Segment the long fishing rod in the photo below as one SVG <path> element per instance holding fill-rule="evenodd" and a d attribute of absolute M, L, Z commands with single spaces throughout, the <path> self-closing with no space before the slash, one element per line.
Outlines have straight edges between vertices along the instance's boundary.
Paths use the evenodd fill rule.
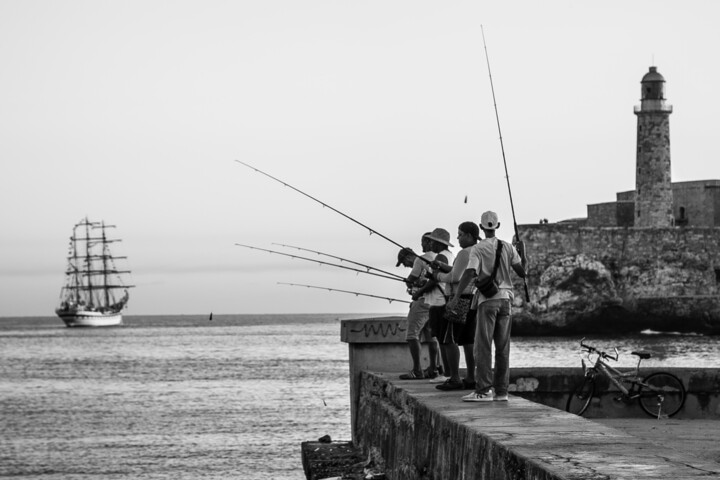
<path fill-rule="evenodd" d="M 357 269 L 343 265 L 340 265 L 322 261 L 317 259 L 294 255 L 273 250 L 236 243 L 235 245 L 251 249 L 263 251 L 289 257 L 295 259 L 300 259 L 309 261 L 323 265 L 327 265 L 358 272 L 398 281 L 404 281 L 404 278 L 395 276 L 389 276 L 363 270 Z"/>
<path fill-rule="evenodd" d="M 338 289 L 327 287 L 316 286 L 303 284 L 288 283 L 282 282 L 278 282 L 278 284 L 283 285 L 295 286 L 325 290 L 330 291 L 340 292 L 344 293 L 353 294 L 357 296 L 363 296 L 382 299 L 387 300 L 391 303 L 394 302 L 407 303 L 411 303 L 411 302 L 394 298 L 375 295 L 352 291 Z"/>
<path fill-rule="evenodd" d="M 301 251 L 305 251 L 309 252 L 314 253 L 336 259 L 363 267 L 369 270 L 373 270 L 393 276 L 404 280 L 406 277 L 394 273 L 385 271 L 378 268 L 367 265 L 351 260 L 341 257 L 333 255 L 318 251 L 296 246 L 284 244 L 276 243 L 272 244 L 288 248 L 293 248 Z"/>
<path fill-rule="evenodd" d="M 372 234 L 375 234 L 393 244 L 403 249 L 407 248 L 395 241 L 366 225 L 354 218 L 312 196 L 289 184 L 280 179 L 273 176 L 245 162 L 238 160 L 234 160 L 237 162 L 285 186 L 290 188 L 303 195 L 320 204 L 324 207 L 328 208 L 346 218 L 366 229 Z M 429 264 L 433 262 L 419 255 L 418 256 L 421 260 Z"/>
<path fill-rule="evenodd" d="M 498 131 L 507 184 L 511 208 L 514 226 L 515 236 L 519 243 L 521 240 L 517 224 L 508 171 L 505 152 L 504 148 L 497 105 L 493 83 L 490 66 L 489 58 L 483 28 L 481 24 L 481 32 L 490 82 Z M 526 301 L 530 302 L 528 287 L 526 278 L 523 278 Z"/>

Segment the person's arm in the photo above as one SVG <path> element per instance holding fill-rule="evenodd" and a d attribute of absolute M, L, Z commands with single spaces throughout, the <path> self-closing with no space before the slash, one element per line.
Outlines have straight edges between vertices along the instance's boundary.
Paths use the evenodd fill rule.
<path fill-rule="evenodd" d="M 443 262 L 438 262 L 437 257 L 431 264 L 431 265 L 434 270 L 434 273 L 443 273 L 447 273 L 451 271 L 453 267 Z M 438 271 L 436 272 L 435 271 L 436 269 Z M 444 259 L 444 256 L 440 256 L 443 257 Z"/>
<path fill-rule="evenodd" d="M 413 299 L 416 300 L 425 294 L 423 293 L 430 291 L 438 285 L 438 282 L 434 279 L 432 275 L 427 275 L 427 282 L 420 287 L 413 295 Z M 443 255 L 437 255 L 435 260 L 439 262 L 447 263 L 447 258 Z"/>
<path fill-rule="evenodd" d="M 413 261 L 413 265 L 409 274 L 405 281 L 408 288 L 417 287 L 423 270 L 423 263 L 417 255 Z"/>
<path fill-rule="evenodd" d="M 435 274 L 434 277 L 437 281 L 453 284 L 458 284 L 467 266 L 469 254 L 466 250 L 461 250 L 458 254 L 451 269 L 445 273 L 445 271 Z"/>
<path fill-rule="evenodd" d="M 474 279 L 476 275 L 475 269 L 469 268 L 464 271 L 460 279 L 457 292 L 464 292 Z M 459 302 L 460 295 L 456 295 L 448 302 L 447 307 L 448 309 L 452 310 L 456 307 L 458 300 Z"/>
<path fill-rule="evenodd" d="M 527 274 L 527 270 L 528 262 L 526 254 L 524 242 L 520 241 L 513 244 L 514 255 L 513 258 L 513 262 L 511 265 L 513 269 L 521 278 L 525 278 Z"/>
<path fill-rule="evenodd" d="M 423 296 L 426 292 L 431 290 L 437 286 L 437 282 L 432 279 L 428 279 L 428 281 L 420 287 L 414 292 L 412 296 L 413 300 L 416 300 Z"/>

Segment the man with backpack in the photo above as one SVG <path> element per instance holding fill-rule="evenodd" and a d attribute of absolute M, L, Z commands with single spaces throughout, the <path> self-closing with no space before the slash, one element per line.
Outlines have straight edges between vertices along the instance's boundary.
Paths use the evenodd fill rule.
<path fill-rule="evenodd" d="M 458 291 L 464 291 L 474 280 L 478 291 L 473 302 L 473 307 L 477 307 L 477 324 L 474 348 L 476 368 L 476 391 L 462 397 L 462 401 L 471 402 L 508 401 L 510 343 L 511 325 L 511 308 L 513 297 L 512 269 L 522 278 L 526 277 L 527 260 L 522 242 L 518 242 L 518 250 L 511 244 L 497 238 L 495 234 L 500 225 L 497 214 L 490 210 L 481 215 L 480 228 L 486 237 L 471 248 L 468 264 L 458 286 Z M 492 346 L 494 342 L 495 348 L 495 367 L 493 376 L 492 361 Z M 458 298 L 453 298 L 447 308 L 454 308 Z"/>

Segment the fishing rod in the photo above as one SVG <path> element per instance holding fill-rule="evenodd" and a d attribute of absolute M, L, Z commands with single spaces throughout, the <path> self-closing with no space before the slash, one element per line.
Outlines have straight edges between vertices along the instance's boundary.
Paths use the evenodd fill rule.
<path fill-rule="evenodd" d="M 390 272 L 385 271 L 378 268 L 367 265 L 351 260 L 337 256 L 318 251 L 300 247 L 291 245 L 276 243 L 272 244 L 288 248 L 292 248 L 303 251 L 314 253 L 343 261 L 357 265 L 361 266 L 369 270 L 375 270 L 404 280 L 403 276 Z"/>
<path fill-rule="evenodd" d="M 245 162 L 238 160 L 234 160 L 237 162 L 285 186 L 290 188 L 329 209 L 335 212 L 368 230 L 372 236 L 374 234 L 403 249 L 407 248 L 395 241 L 366 225 L 354 218 L 310 195 L 278 178 L 275 177 Z M 428 264 L 432 263 L 431 261 L 418 255 L 420 259 Z"/>
<path fill-rule="evenodd" d="M 404 278 L 396 276 L 389 276 L 363 270 L 357 269 L 343 265 L 334 264 L 316 259 L 300 256 L 290 254 L 273 250 L 261 248 L 243 244 L 236 243 L 235 245 L 251 249 L 263 251 L 280 255 L 289 257 L 295 259 L 300 259 L 309 261 L 323 265 L 327 265 L 367 274 L 398 281 L 404 281 Z"/>
<path fill-rule="evenodd" d="M 281 285 L 298 286 L 302 287 L 319 289 L 323 290 L 339 292 L 351 294 L 358 296 L 363 296 L 375 298 L 384 299 L 389 301 L 389 303 L 395 302 L 406 303 L 411 303 L 411 302 L 394 298 L 375 295 L 352 291 L 338 289 L 327 287 L 316 286 L 303 284 L 288 283 L 282 282 L 277 283 Z"/>
<path fill-rule="evenodd" d="M 498 111 L 489 60 L 483 28 L 481 24 L 481 32 L 490 82 L 498 131 L 507 184 L 513 220 L 515 235 L 518 242 L 521 242 L 521 240 L 516 220 L 515 212 L 511 189 L 503 141 L 502 136 Z M 526 301 L 530 302 L 528 287 L 526 278 L 523 276 L 524 290 Z"/>

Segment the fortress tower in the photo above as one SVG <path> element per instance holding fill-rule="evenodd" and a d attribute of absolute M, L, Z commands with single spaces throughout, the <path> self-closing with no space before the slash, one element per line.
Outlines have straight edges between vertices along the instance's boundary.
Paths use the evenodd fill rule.
<path fill-rule="evenodd" d="M 664 78 L 657 70 L 655 66 L 651 66 L 641 81 L 641 105 L 635 107 L 634 112 L 637 116 L 636 196 L 634 227 L 665 227 L 673 225 L 673 194 L 671 182 L 671 167 L 669 125 L 669 116 L 672 112 L 672 106 L 666 103 L 664 96 Z"/>

